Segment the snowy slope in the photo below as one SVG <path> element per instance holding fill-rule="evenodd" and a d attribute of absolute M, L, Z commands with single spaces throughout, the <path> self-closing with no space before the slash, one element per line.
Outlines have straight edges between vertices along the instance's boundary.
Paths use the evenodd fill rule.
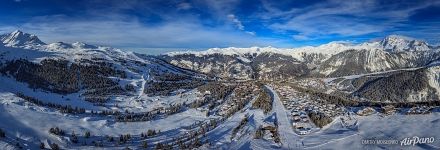
<path fill-rule="evenodd" d="M 68 62 L 67 66 L 57 66 L 62 70 L 71 70 L 70 66 L 74 64 L 85 67 L 90 66 L 99 66 L 94 70 L 101 73 L 110 81 L 115 83 L 125 92 L 122 94 L 113 93 L 110 103 L 117 103 L 117 99 L 124 99 L 127 97 L 141 96 L 144 92 L 147 82 L 154 82 L 160 80 L 162 74 L 175 75 L 193 78 L 203 79 L 204 75 L 198 74 L 194 72 L 176 67 L 152 56 L 141 55 L 114 48 L 108 47 L 91 45 L 79 42 L 71 43 L 59 42 L 47 44 L 39 40 L 37 36 L 19 31 L 15 31 L 9 34 L 5 34 L 0 36 L 3 44 L 0 44 L 0 63 L 4 63 L 4 67 L 13 62 L 18 62 L 15 60 L 22 60 L 27 61 L 36 65 L 42 64 L 42 61 L 49 60 L 54 60 L 62 65 L 66 61 Z M 66 96 L 66 93 L 53 93 L 43 90 L 30 88 L 27 82 L 33 80 L 24 80 L 17 83 L 14 78 L 18 79 L 17 72 L 14 73 L 5 71 L 6 76 L 2 76 L 0 81 L 3 85 L 18 86 L 22 86 L 27 88 L 15 89 L 4 89 L 14 93 L 26 93 L 37 98 L 49 101 L 55 103 L 70 104 L 74 106 L 84 105 L 73 102 L 63 102 L 65 98 L 72 99 L 82 99 L 81 95 L 87 92 L 94 91 L 95 89 L 86 88 L 81 84 L 78 92 L 68 93 L 71 96 Z M 106 75 L 109 68 L 119 72 L 124 76 L 114 75 Z M 127 85 L 131 85 L 136 89 L 133 92 L 124 90 Z M 49 69 L 49 74 L 60 76 L 64 75 L 56 72 L 51 73 Z M 108 67 L 107 70 L 99 70 L 101 67 Z M 50 80 L 53 77 L 42 77 Z M 58 67 L 49 65 L 49 68 L 54 67 Z M 85 108 L 92 108 L 90 105 Z M 110 89 L 115 87 L 106 87 Z M 46 89 L 50 89 L 49 85 Z"/>
<path fill-rule="evenodd" d="M 220 116 L 214 111 L 236 105 L 223 102 L 238 100 L 227 96 L 223 99 L 209 99 L 208 103 L 195 108 L 185 107 L 172 114 L 160 115 L 147 121 L 117 122 L 115 115 L 99 115 L 90 111 L 115 110 L 126 113 L 125 119 L 135 114 L 158 110 L 178 104 L 188 104 L 202 100 L 209 94 L 198 91 L 196 82 L 190 81 L 208 82 L 209 78 L 198 72 L 234 79 L 244 79 L 253 84 L 260 79 L 270 84 L 276 84 L 270 81 L 281 81 L 292 80 L 318 86 L 323 90 L 334 84 L 339 85 L 339 80 L 354 80 L 372 76 L 381 77 L 383 81 L 400 81 L 397 87 L 412 86 L 422 83 L 421 90 L 412 93 L 404 91 L 413 99 L 403 99 L 412 102 L 419 100 L 417 96 L 433 91 L 439 96 L 440 90 L 440 68 L 438 64 L 438 48 L 430 46 L 424 42 L 400 36 L 390 36 L 381 41 L 356 44 L 344 42 L 334 42 L 320 46 L 284 49 L 270 47 L 232 48 L 215 48 L 200 52 L 177 52 L 158 57 L 137 54 L 109 47 L 91 45 L 79 42 L 71 43 L 58 42 L 47 44 L 39 40 L 37 36 L 17 31 L 9 34 L 1 35 L 0 54 L 0 71 L 11 62 L 18 62 L 0 75 L 0 128 L 6 131 L 7 138 L 0 138 L 0 149 L 17 149 L 16 143 L 20 143 L 24 149 L 37 149 L 40 143 L 57 143 L 64 149 L 140 149 L 143 141 L 148 143 L 148 149 L 155 149 L 155 144 L 171 142 L 180 137 L 188 138 L 203 125 L 198 123 L 209 122 L 218 119 L 218 126 L 213 127 L 203 135 L 197 137 L 205 143 L 197 149 L 369 149 L 440 149 L 439 141 L 432 144 L 421 144 L 410 147 L 375 145 L 362 145 L 361 140 L 374 137 L 381 138 L 395 138 L 400 140 L 406 137 L 437 137 L 439 133 L 440 115 L 437 107 L 430 114 L 416 115 L 404 115 L 399 113 L 387 116 L 376 114 L 369 116 L 348 115 L 356 119 L 356 123 L 349 127 L 345 126 L 340 116 L 336 116 L 331 123 L 321 128 L 314 128 L 312 133 L 305 135 L 299 135 L 294 132 L 289 112 L 276 92 L 269 85 L 265 86 L 273 97 L 272 110 L 265 115 L 262 110 L 252 108 L 256 95 L 251 96 L 252 100 L 241 109 L 226 117 Z M 55 63 L 44 66 L 63 72 L 71 73 L 75 65 L 79 65 L 78 74 L 92 66 L 103 66 L 92 69 L 98 76 L 91 81 L 106 79 L 105 83 L 117 83 L 104 86 L 88 87 L 80 81 L 78 90 L 70 93 L 59 93 L 49 90 L 53 85 L 44 88 L 32 87 L 27 77 L 35 75 L 39 78 L 50 80 L 59 77 L 62 81 L 54 80 L 63 84 L 67 77 L 56 73 L 46 74 L 34 74 L 25 71 L 27 66 L 37 66 L 47 63 L 48 59 L 66 63 Z M 37 105 L 17 96 L 17 93 L 22 93 L 49 103 L 85 108 L 86 114 L 64 113 L 52 107 Z M 255 132 L 260 125 L 276 125 L 282 143 L 275 143 L 273 138 L 267 133 L 263 139 L 254 139 Z M 168 89 L 178 87 L 180 83 L 193 84 L 190 89 L 180 88 L 169 95 L 150 95 L 144 91 L 152 87 Z M 109 100 L 104 103 L 93 103 L 81 99 L 83 94 L 88 92 L 94 93 L 110 93 Z M 60 127 L 66 131 L 67 136 L 57 136 L 48 132 L 51 127 Z M 139 135 L 145 133 L 148 129 L 161 130 L 158 135 L 145 138 Z M 118 143 L 119 136 L 130 133 L 133 137 L 125 144 Z M 237 133 L 232 133 L 246 115 L 249 120 Z M 398 89 L 393 86 L 372 82 L 372 86 L 386 89 Z M 72 130 L 80 136 L 80 143 L 72 145 Z M 221 80 L 221 84 L 231 85 L 242 84 L 236 81 Z M 99 90 L 119 87 L 124 92 L 104 91 Z M 93 134 L 88 140 L 83 137 L 87 130 Z M 94 142 L 104 142 L 104 147 L 95 146 Z M 109 142 L 108 136 L 114 137 L 115 141 Z M 320 84 L 314 82 L 322 80 L 327 81 Z M 416 74 L 409 77 L 405 72 Z M 46 68 L 38 68 L 47 71 L 54 71 Z M 332 91 L 343 91 L 334 87 Z M 423 76 L 419 81 L 414 78 Z M 20 70 L 28 74 L 19 74 Z M 125 76 L 120 75 L 122 71 Z"/>
<path fill-rule="evenodd" d="M 205 73 L 214 72 L 223 72 L 218 77 L 237 77 L 241 79 L 258 78 L 265 74 L 271 74 L 270 78 L 279 77 L 285 78 L 301 76 L 328 76 L 332 77 L 352 75 L 370 73 L 398 69 L 419 67 L 427 65 L 433 61 L 440 59 L 440 52 L 439 47 L 431 46 L 426 42 L 407 37 L 395 35 L 390 35 L 382 40 L 357 44 L 346 42 L 332 42 L 318 46 L 308 46 L 296 48 L 253 47 L 247 48 L 237 48 L 233 47 L 225 48 L 215 48 L 204 51 L 170 52 L 162 56 L 169 62 L 175 65 Z M 253 76 L 237 75 L 229 71 L 234 66 L 241 66 L 241 72 L 246 72 L 253 73 Z M 293 69 L 280 71 L 274 66 L 288 66 Z M 286 76 L 286 72 L 295 72 L 290 73 Z M 275 59 L 269 57 L 279 57 Z M 226 59 L 216 59 L 218 58 L 228 58 Z M 300 68 L 298 64 L 303 64 Z M 293 70 L 303 70 L 299 72 Z M 280 60 L 288 60 L 283 62 Z"/>
<path fill-rule="evenodd" d="M 430 45 L 424 41 L 418 40 L 408 37 L 397 35 L 391 35 L 386 37 L 381 41 L 367 42 L 358 44 L 354 44 L 349 42 L 343 41 L 336 41 L 321 45 L 317 46 L 307 46 L 295 48 L 286 48 L 264 47 L 237 48 L 236 47 L 220 48 L 213 48 L 203 51 L 187 51 L 171 52 L 164 54 L 171 56 L 189 54 L 194 54 L 198 56 L 217 54 L 228 55 L 234 56 L 232 55 L 242 56 L 248 54 L 254 54 L 258 55 L 262 53 L 277 53 L 286 55 L 290 55 L 297 59 L 302 60 L 302 54 L 312 54 L 314 53 L 328 55 L 334 55 L 347 50 L 376 50 L 374 49 L 385 50 L 390 52 L 421 51 L 425 51 L 429 50 L 436 49 L 436 47 Z"/>

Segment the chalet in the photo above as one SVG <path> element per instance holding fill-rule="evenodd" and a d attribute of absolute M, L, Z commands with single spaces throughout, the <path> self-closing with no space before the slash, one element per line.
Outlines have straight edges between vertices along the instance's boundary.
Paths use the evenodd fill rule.
<path fill-rule="evenodd" d="M 357 114 L 361 116 L 367 116 L 372 114 L 376 112 L 374 108 L 368 107 L 367 107 L 363 109 L 358 111 Z"/>
<path fill-rule="evenodd" d="M 383 107 L 382 108 L 382 112 L 385 114 L 390 115 L 395 113 L 396 112 L 396 108 L 392 105 L 388 105 Z"/>

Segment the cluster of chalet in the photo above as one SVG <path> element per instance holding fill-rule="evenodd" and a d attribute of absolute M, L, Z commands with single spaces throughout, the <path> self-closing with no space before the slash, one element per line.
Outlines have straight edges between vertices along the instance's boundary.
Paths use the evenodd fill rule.
<path fill-rule="evenodd" d="M 435 107 L 429 106 L 416 106 L 411 108 L 405 113 L 409 115 L 418 114 L 426 114 L 431 113 L 431 110 Z"/>
<path fill-rule="evenodd" d="M 338 107 L 334 104 L 319 103 L 320 99 L 311 99 L 309 95 L 304 93 L 300 93 L 290 86 L 283 86 L 273 85 L 273 86 L 280 96 L 283 104 L 286 109 L 290 111 L 291 117 L 292 125 L 297 133 L 301 135 L 309 134 L 314 125 L 308 117 L 307 112 L 317 112 L 324 113 L 326 116 L 335 117 L 344 113 L 344 108 Z"/>
<path fill-rule="evenodd" d="M 309 95 L 296 91 L 296 90 L 289 86 L 275 86 L 275 88 L 279 93 L 279 94 L 282 98 L 283 105 L 284 105 L 286 109 L 293 111 L 314 111 L 323 113 L 327 116 L 334 117 L 343 114 L 343 108 L 339 107 L 334 104 L 324 103 L 320 103 L 321 99 L 311 99 Z"/>

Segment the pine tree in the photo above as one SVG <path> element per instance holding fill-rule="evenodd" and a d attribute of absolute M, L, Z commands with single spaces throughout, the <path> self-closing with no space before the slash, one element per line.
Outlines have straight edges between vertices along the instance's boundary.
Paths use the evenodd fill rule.
<path fill-rule="evenodd" d="M 149 148 L 148 147 L 148 145 L 147 141 L 143 141 L 142 143 L 142 147 L 145 149 Z"/>
<path fill-rule="evenodd" d="M 110 136 L 107 138 L 109 142 L 113 142 L 114 140 L 115 139 L 111 136 Z"/>
<path fill-rule="evenodd" d="M 156 150 L 160 150 L 163 149 L 164 145 L 161 143 L 157 143 L 155 148 Z"/>
<path fill-rule="evenodd" d="M 45 144 L 42 142 L 40 142 L 40 144 L 39 148 L 41 149 L 45 149 Z"/>
<path fill-rule="evenodd" d="M 20 142 L 19 144 L 17 141 L 16 146 L 18 149 L 22 149 L 23 148 L 20 144 Z"/>
<path fill-rule="evenodd" d="M 4 131 L 2 130 L 4 129 L 0 129 L 0 138 L 2 138 L 6 137 L 6 135 Z"/>
<path fill-rule="evenodd" d="M 85 138 L 89 138 L 91 135 L 92 134 L 88 131 L 86 131 L 85 134 Z"/>
<path fill-rule="evenodd" d="M 59 146 L 55 143 L 51 143 L 53 144 L 50 144 L 51 149 L 54 150 L 60 150 Z"/>

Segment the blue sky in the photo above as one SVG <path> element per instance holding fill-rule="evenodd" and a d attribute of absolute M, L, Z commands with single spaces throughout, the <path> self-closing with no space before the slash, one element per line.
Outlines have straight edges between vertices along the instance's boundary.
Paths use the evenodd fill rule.
<path fill-rule="evenodd" d="M 77 0 L 73 1 L 61 0 L 2 0 L 0 4 L 0 33 L 6 33 L 18 29 L 38 35 L 43 41 L 48 42 L 64 41 L 69 42 L 80 41 L 94 44 L 110 46 L 147 53 L 155 53 L 183 49 L 203 49 L 213 47 L 245 47 L 256 46 L 295 47 L 307 45 L 317 45 L 327 43 L 331 41 L 344 41 L 361 42 L 373 39 L 379 39 L 391 34 L 398 34 L 422 39 L 434 44 L 438 44 L 440 35 L 440 0 L 331 0 L 327 1 L 319 0 L 276 0 L 178 0 L 174 1 L 156 0 Z"/>

